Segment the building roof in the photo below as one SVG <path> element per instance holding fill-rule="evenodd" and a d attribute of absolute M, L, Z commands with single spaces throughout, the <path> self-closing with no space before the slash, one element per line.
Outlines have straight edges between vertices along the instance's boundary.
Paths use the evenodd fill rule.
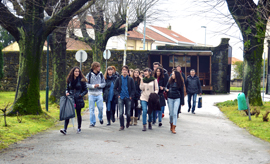
<path fill-rule="evenodd" d="M 194 43 L 196 43 L 179 34 L 167 28 L 155 26 L 152 26 L 152 27 L 165 34 L 180 42 Z"/>
<path fill-rule="evenodd" d="M 92 50 L 91 47 L 84 42 L 77 40 L 76 40 L 72 38 L 66 38 L 66 42 L 67 42 L 66 46 L 66 50 Z M 17 42 L 15 42 L 6 47 L 2 50 L 3 52 L 14 51 L 19 51 L 19 46 Z M 43 51 L 47 50 L 47 43 L 46 40 L 43 47 Z"/>
<path fill-rule="evenodd" d="M 160 34 L 159 34 L 156 32 L 146 27 L 146 36 L 150 37 L 150 38 L 155 40 L 156 41 L 167 42 L 171 43 L 175 43 L 175 42 L 165 37 Z"/>
<path fill-rule="evenodd" d="M 144 35 L 137 31 L 137 27 L 135 28 L 131 31 L 128 31 L 128 35 L 129 33 L 128 38 L 131 39 L 135 39 L 139 40 L 143 39 Z M 149 41 L 153 41 L 153 39 L 152 39 L 147 36 L 145 36 L 145 39 Z"/>
<path fill-rule="evenodd" d="M 234 57 L 231 57 L 232 61 L 231 60 L 232 64 L 233 64 L 238 61 L 242 61 L 241 62 L 243 61 L 239 59 Z"/>

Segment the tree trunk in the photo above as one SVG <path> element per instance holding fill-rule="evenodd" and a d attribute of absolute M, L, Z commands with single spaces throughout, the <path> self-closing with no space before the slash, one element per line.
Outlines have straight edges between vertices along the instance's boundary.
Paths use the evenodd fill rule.
<path fill-rule="evenodd" d="M 10 115 L 14 114 L 18 111 L 21 114 L 38 114 L 42 113 L 40 102 L 40 69 L 41 55 L 43 48 L 44 43 L 44 39 L 36 34 L 29 32 L 21 31 L 21 38 L 18 43 L 20 48 L 20 54 L 19 65 L 17 85 L 15 99 L 14 103 L 9 112 Z"/>
<path fill-rule="evenodd" d="M 66 75 L 67 77 L 66 70 L 66 34 L 67 24 L 63 23 L 60 27 L 53 32 L 52 43 L 50 45 L 52 53 L 53 73 L 54 74 L 53 81 L 53 86 L 52 91 L 50 96 L 50 100 L 54 103 L 58 103 L 60 99 L 60 97 L 65 95 L 66 85 Z"/>
<path fill-rule="evenodd" d="M 249 40 L 252 44 L 250 45 L 257 45 L 256 47 L 251 49 L 250 51 L 246 51 L 244 57 L 243 68 L 244 66 L 243 79 L 243 84 L 242 89 L 246 96 L 248 96 L 250 104 L 256 106 L 261 106 L 262 104 L 261 91 L 261 85 L 260 87 L 261 79 L 261 71 L 263 47 L 263 38 L 261 41 L 256 38 L 249 39 Z M 247 42 L 246 40 L 245 43 Z"/>
<path fill-rule="evenodd" d="M 104 62 L 103 55 L 104 50 L 106 49 L 106 45 L 107 41 L 104 39 L 104 35 L 99 33 L 95 31 L 95 42 L 93 46 L 91 46 L 91 47 L 93 51 L 93 62 L 95 61 L 99 62 L 101 66 L 101 70 L 103 74 L 105 74 L 106 68 L 105 68 L 106 66 Z"/>

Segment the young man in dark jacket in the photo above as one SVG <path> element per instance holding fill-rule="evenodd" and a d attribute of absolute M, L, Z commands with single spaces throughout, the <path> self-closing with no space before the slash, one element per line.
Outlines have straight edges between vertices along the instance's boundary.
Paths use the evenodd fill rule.
<path fill-rule="evenodd" d="M 131 101 L 132 99 L 135 95 L 135 87 L 134 80 L 130 77 L 128 75 L 129 70 L 128 66 L 123 66 L 122 69 L 122 75 L 116 79 L 114 87 L 114 93 L 117 98 L 118 98 L 118 102 L 120 118 L 120 127 L 119 131 L 124 130 L 124 116 L 123 118 L 124 110 L 124 104 L 125 106 L 125 112 L 127 116 L 127 120 L 126 127 L 127 129 L 129 127 L 130 119 Z"/>
<path fill-rule="evenodd" d="M 190 112 L 191 106 L 191 98 L 193 95 L 193 100 L 192 113 L 195 114 L 196 100 L 197 94 L 200 94 L 201 96 L 202 91 L 200 82 L 199 77 L 195 75 L 195 71 L 193 68 L 190 72 L 190 76 L 187 77 L 186 84 L 186 89 L 188 96 L 188 108 L 189 106 L 188 112 Z"/>

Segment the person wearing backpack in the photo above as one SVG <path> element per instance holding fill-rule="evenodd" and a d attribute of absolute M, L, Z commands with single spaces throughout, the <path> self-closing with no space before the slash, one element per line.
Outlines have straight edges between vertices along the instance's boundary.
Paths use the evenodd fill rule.
<path fill-rule="evenodd" d="M 100 63 L 98 62 L 93 62 L 91 65 L 91 71 L 86 75 L 86 79 L 88 80 L 87 86 L 88 90 L 89 108 L 90 114 L 90 126 L 88 127 L 94 127 L 96 123 L 95 110 L 95 102 L 99 111 L 98 118 L 100 122 L 100 124 L 103 124 L 103 99 L 102 95 L 104 86 L 105 88 L 106 83 L 103 75 L 101 71 L 100 73 Z"/>
<path fill-rule="evenodd" d="M 106 71 L 105 75 L 104 76 L 106 83 L 106 85 L 104 89 L 103 90 L 103 98 L 104 102 L 106 102 L 107 111 L 106 109 L 107 122 L 107 126 L 111 125 L 111 122 L 109 121 L 115 122 L 115 116 L 114 118 L 115 113 L 115 109 L 116 105 L 115 101 L 118 100 L 115 97 L 113 89 L 114 89 L 114 84 L 117 77 L 114 73 L 113 75 L 113 68 L 110 66 L 109 66 Z"/>
<path fill-rule="evenodd" d="M 74 99 L 76 106 L 75 106 L 77 117 L 78 125 L 77 134 L 81 133 L 81 122 L 82 124 L 81 110 L 85 105 L 83 98 L 87 93 L 88 92 L 87 89 L 86 84 L 87 80 L 81 71 L 79 67 L 74 67 L 70 72 L 67 77 L 66 81 L 67 83 L 66 92 L 66 96 L 71 95 L 75 98 Z M 64 125 L 64 129 L 61 129 L 60 132 L 65 135 L 66 135 L 67 131 L 67 128 L 69 123 L 69 119 L 66 119 Z"/>

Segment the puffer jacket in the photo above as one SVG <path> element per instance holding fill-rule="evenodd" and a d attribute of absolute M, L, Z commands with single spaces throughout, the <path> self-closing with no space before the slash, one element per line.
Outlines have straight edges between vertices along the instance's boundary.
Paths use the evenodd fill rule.
<path fill-rule="evenodd" d="M 109 94 L 110 88 L 112 83 L 115 83 L 115 81 L 117 78 L 117 77 L 115 74 L 110 77 L 107 77 L 106 82 L 106 84 L 104 88 L 103 89 L 103 101 L 106 102 L 108 101 Z"/>
<path fill-rule="evenodd" d="M 186 88 L 187 94 L 196 94 L 194 93 L 198 94 L 203 92 L 202 91 L 200 81 L 198 76 L 194 75 L 194 77 L 193 77 L 189 75 L 187 78 L 186 83 Z"/>
<path fill-rule="evenodd" d="M 83 98 L 83 96 L 87 94 L 88 90 L 87 92 L 86 82 L 82 82 L 81 79 L 82 78 L 77 77 L 79 78 L 77 82 L 75 87 L 72 86 L 70 81 L 67 85 L 66 92 L 67 93 L 68 93 L 74 97 L 75 105 L 76 103 L 76 108 L 83 108 L 85 105 Z"/>
<path fill-rule="evenodd" d="M 184 91 L 183 84 L 180 88 L 178 87 L 176 82 L 170 83 L 168 81 L 167 87 L 166 85 L 166 90 L 169 89 L 167 96 L 168 94 L 168 98 L 173 99 L 181 98 L 180 99 L 181 106 L 182 105 L 184 105 Z"/>
<path fill-rule="evenodd" d="M 105 87 L 106 83 L 103 75 L 102 72 L 98 72 L 97 74 L 94 73 L 92 69 L 91 70 L 86 76 L 87 81 L 88 79 L 88 83 L 86 84 L 88 89 L 88 95 L 92 95 L 97 96 L 102 94 L 103 92 L 103 88 Z M 95 88 L 94 89 L 95 84 L 99 84 L 99 87 Z M 91 77 L 89 80 L 89 76 Z"/>

